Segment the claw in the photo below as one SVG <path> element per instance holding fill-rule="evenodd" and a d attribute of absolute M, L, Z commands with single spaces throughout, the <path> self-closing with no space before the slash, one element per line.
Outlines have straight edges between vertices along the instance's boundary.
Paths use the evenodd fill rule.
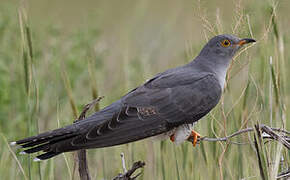
<path fill-rule="evenodd" d="M 201 137 L 199 133 L 193 130 L 191 131 L 191 135 L 189 136 L 193 137 L 193 142 L 192 143 L 195 148 L 198 138 L 200 138 Z"/>

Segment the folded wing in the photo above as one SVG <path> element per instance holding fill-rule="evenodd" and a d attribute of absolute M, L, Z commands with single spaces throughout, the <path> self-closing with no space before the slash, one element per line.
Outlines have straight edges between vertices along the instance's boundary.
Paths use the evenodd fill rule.
<path fill-rule="evenodd" d="M 15 142 L 28 149 L 23 152 L 30 153 L 41 151 L 46 152 L 36 157 L 39 159 L 47 159 L 64 152 L 82 149 L 106 147 L 127 143 L 164 133 L 181 124 L 188 123 L 192 123 L 198 120 L 210 111 L 218 102 L 221 92 L 221 88 L 212 74 L 196 74 L 185 72 L 161 75 L 156 77 L 127 94 L 122 99 L 82 121 L 80 121 L 69 126 L 22 140 Z"/>

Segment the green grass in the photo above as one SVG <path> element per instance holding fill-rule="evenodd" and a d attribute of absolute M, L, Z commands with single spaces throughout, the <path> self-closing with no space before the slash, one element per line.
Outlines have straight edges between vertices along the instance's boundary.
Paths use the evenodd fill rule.
<path fill-rule="evenodd" d="M 8 146 L 7 142 L 72 123 L 85 104 L 100 95 L 105 97 L 100 104 L 100 108 L 105 107 L 158 72 L 186 63 L 196 56 L 207 39 L 219 33 L 233 33 L 241 37 L 252 37 L 258 40 L 256 44 L 240 54 L 233 62 L 229 72 L 227 84 L 221 101 L 215 109 L 198 123 L 196 129 L 202 136 L 221 137 L 243 128 L 252 127 L 259 122 L 276 127 L 290 128 L 290 113 L 287 108 L 290 104 L 290 86 L 287 81 L 290 74 L 288 69 L 289 63 L 290 34 L 288 17 L 290 6 L 289 1 L 228 1 L 224 3 L 217 1 L 206 2 L 186 1 L 133 1 L 111 2 L 106 0 L 94 2 L 75 2 L 71 4 L 58 4 L 57 0 L 45 5 L 31 1 L 27 7 L 8 1 L 0 5 L 0 144 L 0 175 L 4 179 L 79 179 L 75 167 L 73 153 L 67 153 L 50 160 L 39 163 L 32 163 L 33 156 L 22 156 L 18 154 L 19 150 Z M 162 142 L 146 140 L 127 145 L 103 149 L 88 150 L 90 172 L 93 179 L 110 179 L 122 171 L 120 153 L 124 152 L 128 167 L 133 161 L 144 160 L 146 164 L 143 175 L 139 179 L 241 179 L 246 178 L 259 179 L 261 174 L 254 144 L 254 132 L 236 137 L 233 141 L 246 143 L 242 146 L 223 142 L 203 142 L 194 149 L 189 142 L 176 147 L 169 140 Z M 290 152 L 276 143 L 259 144 L 263 165 L 265 179 L 271 179 L 284 169 L 278 164 L 282 156 L 285 160 L 283 168 L 290 164 Z M 272 56 L 272 65 L 269 61 Z"/>

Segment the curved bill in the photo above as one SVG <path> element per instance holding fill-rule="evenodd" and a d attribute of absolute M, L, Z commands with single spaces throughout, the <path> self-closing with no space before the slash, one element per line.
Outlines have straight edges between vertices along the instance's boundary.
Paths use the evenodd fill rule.
<path fill-rule="evenodd" d="M 241 46 L 245 44 L 256 42 L 256 40 L 249 38 L 243 38 L 245 39 L 242 39 L 237 43 Z"/>

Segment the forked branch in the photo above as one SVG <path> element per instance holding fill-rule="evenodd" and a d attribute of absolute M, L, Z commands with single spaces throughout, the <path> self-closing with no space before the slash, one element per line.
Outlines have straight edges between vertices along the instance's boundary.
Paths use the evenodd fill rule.
<path fill-rule="evenodd" d="M 115 180 L 134 180 L 139 176 L 141 175 L 141 172 L 140 172 L 136 175 L 132 177 L 131 177 L 137 169 L 143 168 L 145 166 L 145 162 L 140 161 L 134 162 L 131 168 L 132 169 L 127 170 L 126 167 L 125 159 L 124 154 L 125 153 L 121 153 L 121 158 L 123 171 L 124 171 L 123 173 L 119 173 L 117 176 L 112 179 Z"/>

